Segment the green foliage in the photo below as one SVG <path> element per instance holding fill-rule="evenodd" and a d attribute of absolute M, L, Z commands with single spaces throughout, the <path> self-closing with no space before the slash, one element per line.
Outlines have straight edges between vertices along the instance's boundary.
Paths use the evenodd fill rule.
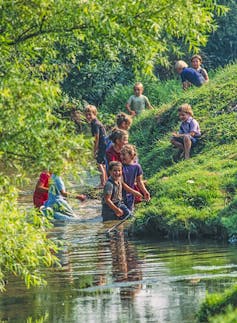
<path fill-rule="evenodd" d="M 224 321 L 226 320 L 220 321 L 221 317 L 225 318 L 225 315 L 217 317 L 212 317 L 218 313 L 222 313 L 227 310 L 228 315 L 230 320 L 231 316 L 232 318 L 233 313 L 231 310 L 230 306 L 237 307 L 237 286 L 235 286 L 221 294 L 209 294 L 201 306 L 199 311 L 198 314 L 198 321 L 201 322 L 216 322 L 214 323 L 221 322 L 228 322 L 230 321 Z M 230 322 L 232 322 L 231 319 Z"/>
<path fill-rule="evenodd" d="M 7 183 L 7 178 L 5 178 L 5 184 L 8 184 L 8 192 L 3 196 L 1 193 L 0 210 L 1 214 L 0 231 L 1 242 L 0 245 L 0 291 L 4 290 L 6 282 L 10 274 L 13 275 L 18 276 L 24 280 L 27 287 L 38 285 L 45 283 L 42 276 L 41 268 L 46 266 L 49 267 L 56 262 L 56 258 L 53 254 L 57 249 L 56 244 L 47 239 L 45 228 L 50 225 L 49 224 L 46 219 L 40 218 L 33 210 L 31 214 L 27 214 L 21 210 L 19 208 L 14 198 L 16 195 L 16 189 Z M 28 216 L 29 221 L 25 221 Z"/>
<path fill-rule="evenodd" d="M 151 101 L 152 106 L 157 107 L 162 104 L 167 103 L 177 96 L 180 91 L 180 82 L 174 80 L 170 80 L 165 82 L 161 82 L 155 78 L 151 78 L 144 75 L 137 81 L 142 81 L 144 88 L 144 95 L 148 96 L 150 103 Z M 117 84 L 108 92 L 102 105 L 101 110 L 109 112 L 114 114 L 122 111 L 127 112 L 125 106 L 129 97 L 134 94 L 133 89 L 135 82 L 131 83 L 125 86 L 121 84 Z"/>
<path fill-rule="evenodd" d="M 225 314 L 221 315 L 215 316 L 209 320 L 210 322 L 211 323 L 235 323 L 236 321 L 237 313 L 237 309 L 235 309 L 231 306 L 228 306 Z"/>
<path fill-rule="evenodd" d="M 221 0 L 220 3 L 225 5 L 229 7 L 229 10 L 226 15 L 221 17 L 217 17 L 216 20 L 218 25 L 218 29 L 213 32 L 210 36 L 206 46 L 202 50 L 203 55 L 205 58 L 205 66 L 210 69 L 216 68 L 219 66 L 223 66 L 231 62 L 234 62 L 237 58 L 237 37 L 236 33 L 237 23 L 237 4 L 235 0 Z"/>
<path fill-rule="evenodd" d="M 142 232 L 147 234 L 161 232 L 163 236 L 169 235 L 222 237 L 229 235 L 236 234 L 236 190 L 237 186 L 236 177 L 236 149 L 237 145 L 235 133 L 236 123 L 236 101 L 233 95 L 235 88 L 235 77 L 237 70 L 237 66 L 233 65 L 217 72 L 214 79 L 210 83 L 199 89 L 192 89 L 176 97 L 171 104 L 160 106 L 157 110 L 146 112 L 134 122 L 131 131 L 131 141 L 139 147 L 139 160 L 143 167 L 146 176 L 150 177 L 148 184 L 153 199 L 145 208 L 140 207 L 138 211 L 138 219 L 135 223 L 138 232 Z M 200 123 L 203 134 L 201 141 L 192 152 L 192 159 L 181 161 L 169 140 L 174 130 L 178 130 L 179 122 L 177 115 L 177 107 L 186 101 L 192 105 L 195 117 Z"/>

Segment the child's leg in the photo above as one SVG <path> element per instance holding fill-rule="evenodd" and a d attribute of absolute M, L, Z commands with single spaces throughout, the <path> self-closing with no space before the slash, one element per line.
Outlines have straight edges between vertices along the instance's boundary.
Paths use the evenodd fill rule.
<path fill-rule="evenodd" d="M 172 144 L 176 147 L 182 150 L 184 150 L 184 146 L 183 143 L 177 140 L 174 139 L 176 138 L 172 138 L 171 141 Z"/>
<path fill-rule="evenodd" d="M 106 166 L 103 164 L 98 164 L 98 170 L 99 170 L 101 174 L 100 177 L 101 185 L 103 188 L 105 184 L 107 179 Z"/>
<path fill-rule="evenodd" d="M 183 139 L 184 139 L 184 149 L 185 159 L 189 159 L 190 157 L 190 151 L 192 143 L 189 135 L 185 135 Z"/>

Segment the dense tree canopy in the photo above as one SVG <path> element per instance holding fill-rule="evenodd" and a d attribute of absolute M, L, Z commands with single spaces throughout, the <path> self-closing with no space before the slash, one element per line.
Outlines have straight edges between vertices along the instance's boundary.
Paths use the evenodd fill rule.
<path fill-rule="evenodd" d="M 88 141 L 81 135 L 76 135 L 72 123 L 59 117 L 54 113 L 60 105 L 66 105 L 60 85 L 72 70 L 78 70 L 83 76 L 83 67 L 97 65 L 103 60 L 115 68 L 113 81 L 116 81 L 118 74 L 129 67 L 129 73 L 151 73 L 155 63 L 168 65 L 168 54 L 172 45 L 172 51 L 178 53 L 180 49 L 179 40 L 185 43 L 194 51 L 206 43 L 208 33 L 215 28 L 214 13 L 219 14 L 226 12 L 225 7 L 216 4 L 215 0 L 200 1 L 180 0 L 146 0 L 142 1 L 126 0 L 33 0 L 29 1 L 7 0 L 1 2 L 1 23 L 0 32 L 1 51 L 0 72 L 2 77 L 0 111 L 0 160 L 2 172 L 0 173 L 1 191 L 0 209 L 4 216 L 4 221 L 0 221 L 1 242 L 0 287 L 4 285 L 4 280 L 10 272 L 25 278 L 27 285 L 36 284 L 39 280 L 38 266 L 52 263 L 50 252 L 51 245 L 47 240 L 38 223 L 33 220 L 23 229 L 26 216 L 17 205 L 16 179 L 27 177 L 29 172 L 33 173 L 46 167 L 55 170 L 61 169 L 65 165 L 82 165 L 88 158 Z M 174 37 L 178 40 L 176 43 L 171 41 Z M 6 258 L 7 250 L 12 250 Z M 88 73 L 84 71 L 86 78 Z M 16 237 L 8 240 L 12 236 Z"/>

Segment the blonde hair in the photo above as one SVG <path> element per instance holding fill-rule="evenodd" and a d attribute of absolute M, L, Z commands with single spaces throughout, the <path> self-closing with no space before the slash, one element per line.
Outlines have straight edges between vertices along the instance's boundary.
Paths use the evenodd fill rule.
<path fill-rule="evenodd" d="M 131 144 L 126 144 L 126 146 L 125 144 L 121 150 L 121 153 L 128 153 L 132 158 L 133 156 L 133 158 L 137 156 L 137 150 L 135 146 Z"/>
<path fill-rule="evenodd" d="M 193 55 L 191 58 L 191 63 L 194 59 L 198 59 L 200 62 L 201 64 L 202 62 L 202 57 L 199 55 Z"/>
<path fill-rule="evenodd" d="M 182 69 L 188 67 L 188 65 L 185 61 L 181 60 L 180 60 L 176 62 L 175 65 L 175 69 Z"/>
<path fill-rule="evenodd" d="M 116 118 L 116 123 L 119 128 L 121 127 L 119 126 L 121 126 L 123 122 L 125 122 L 129 129 L 131 126 L 132 122 L 132 118 L 131 116 L 124 113 L 121 113 L 117 115 Z"/>
<path fill-rule="evenodd" d="M 134 86 L 134 89 L 139 86 L 140 87 L 142 87 L 142 90 L 144 88 L 142 83 L 140 82 L 136 82 Z"/>
<path fill-rule="evenodd" d="M 97 108 L 93 105 L 87 105 L 85 109 L 85 113 L 91 113 L 95 115 L 96 117 L 97 113 Z"/>
<path fill-rule="evenodd" d="M 186 104 L 182 104 L 178 109 L 178 112 L 181 113 L 186 113 L 190 115 L 192 118 L 193 116 L 193 112 L 190 104 L 184 103 Z"/>

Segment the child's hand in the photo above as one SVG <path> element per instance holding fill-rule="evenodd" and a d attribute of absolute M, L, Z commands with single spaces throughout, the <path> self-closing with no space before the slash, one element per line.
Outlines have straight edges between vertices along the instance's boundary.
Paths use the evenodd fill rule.
<path fill-rule="evenodd" d="M 132 115 L 130 116 L 135 116 L 136 114 L 136 112 L 132 110 L 131 110 L 130 114 Z"/>
<path fill-rule="evenodd" d="M 145 200 L 148 202 L 150 201 L 150 193 L 148 192 L 147 191 L 144 195 Z"/>
<path fill-rule="evenodd" d="M 116 216 L 121 217 L 125 214 L 124 213 L 123 210 L 119 209 L 116 213 Z"/>
<path fill-rule="evenodd" d="M 82 194 L 78 195 L 75 197 L 81 201 L 85 201 L 86 199 L 86 195 Z"/>
<path fill-rule="evenodd" d="M 143 198 L 143 195 L 138 191 L 136 191 L 134 195 L 139 198 Z"/>
<path fill-rule="evenodd" d="M 177 132 L 173 132 L 172 135 L 174 137 L 178 137 L 178 133 Z"/>

